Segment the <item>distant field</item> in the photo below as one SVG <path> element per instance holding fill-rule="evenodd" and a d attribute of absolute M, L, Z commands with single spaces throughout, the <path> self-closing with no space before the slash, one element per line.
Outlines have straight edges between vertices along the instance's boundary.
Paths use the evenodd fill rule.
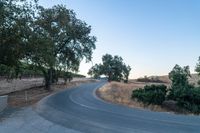
<path fill-rule="evenodd" d="M 199 74 L 191 74 L 191 77 L 189 78 L 189 82 L 193 84 L 197 85 L 198 81 L 199 79 L 200 81 L 200 76 L 197 75 Z M 170 84 L 171 82 L 168 76 L 169 75 L 165 75 L 163 76 L 158 76 L 158 79 L 162 81 L 167 84 Z M 130 82 L 134 82 L 137 80 L 133 79 L 131 80 L 130 81 Z"/>

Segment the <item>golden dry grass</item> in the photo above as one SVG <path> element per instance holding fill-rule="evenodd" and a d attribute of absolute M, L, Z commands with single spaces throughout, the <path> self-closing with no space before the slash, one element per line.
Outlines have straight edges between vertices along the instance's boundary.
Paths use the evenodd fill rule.
<path fill-rule="evenodd" d="M 145 109 L 143 108 L 155 111 L 168 111 L 160 106 L 154 105 L 146 105 L 142 103 L 132 99 L 131 97 L 132 93 L 133 90 L 139 88 L 143 88 L 147 83 L 134 82 L 127 84 L 115 82 L 110 82 L 112 83 L 108 83 L 98 90 L 97 91 L 97 95 L 104 100 L 110 102 L 117 104 L 119 104 L 135 108 Z"/>
<path fill-rule="evenodd" d="M 200 76 L 199 78 L 198 74 L 191 74 L 191 78 L 190 76 L 188 79 L 191 84 L 197 85 L 197 84 L 200 79 Z M 168 76 L 169 75 L 163 75 L 165 76 L 161 76 L 157 77 L 160 78 L 158 79 L 168 84 L 169 83 L 170 85 L 171 82 Z"/>
<path fill-rule="evenodd" d="M 98 90 L 97 91 L 97 95 L 104 100 L 109 102 L 123 105 L 136 108 L 147 109 L 155 111 L 168 112 L 172 112 L 172 111 L 165 107 L 154 105 L 144 105 L 143 103 L 139 102 L 136 100 L 134 100 L 131 98 L 132 92 L 134 89 L 143 88 L 145 85 L 158 84 L 160 83 L 152 83 L 138 82 L 135 80 L 129 80 L 129 83 L 127 84 L 116 82 L 112 82 L 108 83 Z M 189 77 L 189 82 L 193 84 L 197 85 L 198 80 L 200 80 L 199 76 L 196 74 L 192 74 L 190 78 Z M 169 87 L 171 85 L 171 81 L 169 79 L 167 75 L 165 76 L 159 76 L 159 80 L 160 80 L 166 83 L 164 84 Z M 174 113 L 178 113 L 180 112 L 176 112 Z"/>

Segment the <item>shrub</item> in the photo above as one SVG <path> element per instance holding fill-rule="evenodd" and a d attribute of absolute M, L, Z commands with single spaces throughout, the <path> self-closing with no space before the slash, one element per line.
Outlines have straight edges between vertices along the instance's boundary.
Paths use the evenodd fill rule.
<path fill-rule="evenodd" d="M 178 107 L 179 106 L 191 112 L 198 114 L 200 113 L 200 88 L 193 88 L 195 87 L 191 88 L 182 92 L 177 99 L 178 103 Z"/>
<path fill-rule="evenodd" d="M 197 84 L 200 85 L 200 80 L 198 80 Z"/>
<path fill-rule="evenodd" d="M 167 90 L 167 86 L 163 85 L 154 85 L 148 86 L 148 85 L 143 88 L 145 89 L 138 88 L 140 89 L 134 90 L 133 90 L 132 94 L 132 98 L 142 102 L 146 104 L 152 104 L 161 105 L 165 99 L 166 94 Z"/>

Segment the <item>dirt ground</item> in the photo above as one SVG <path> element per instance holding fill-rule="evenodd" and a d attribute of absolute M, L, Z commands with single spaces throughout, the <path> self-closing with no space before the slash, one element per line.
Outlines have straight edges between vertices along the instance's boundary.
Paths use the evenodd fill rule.
<path fill-rule="evenodd" d="M 66 84 L 63 83 L 55 85 L 52 85 L 52 90 L 50 91 L 45 90 L 43 86 L 36 87 L 32 87 L 28 89 L 17 91 L 12 92 L 8 94 L 8 105 L 11 107 L 22 107 L 32 105 L 34 104 L 46 96 L 57 92 L 64 89 L 68 89 L 79 85 L 83 83 L 96 82 L 98 82 L 95 80 L 75 80 L 71 82 Z"/>

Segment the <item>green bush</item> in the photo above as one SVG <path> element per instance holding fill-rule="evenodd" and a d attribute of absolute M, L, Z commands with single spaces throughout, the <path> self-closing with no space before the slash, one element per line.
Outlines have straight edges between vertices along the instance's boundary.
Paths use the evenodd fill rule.
<path fill-rule="evenodd" d="M 168 101 L 169 100 L 173 100 L 178 101 L 179 100 L 181 95 L 183 95 L 188 94 L 191 89 L 195 87 L 194 86 L 190 84 L 184 86 L 182 85 L 173 86 L 167 91 L 169 92 L 167 96 Z"/>
<path fill-rule="evenodd" d="M 198 80 L 197 84 L 200 85 L 200 80 Z"/>
<path fill-rule="evenodd" d="M 198 114 L 200 113 L 200 88 L 193 88 L 195 87 L 188 89 L 181 92 L 180 91 L 180 95 L 177 97 L 178 105 L 179 106 L 191 112 Z"/>
<path fill-rule="evenodd" d="M 167 86 L 163 85 L 153 85 L 149 86 L 145 86 L 144 89 L 138 88 L 140 89 L 134 90 L 133 90 L 132 94 L 132 98 L 134 99 L 138 99 L 137 100 L 146 104 L 152 104 L 161 105 L 165 99 L 166 94 L 167 90 Z"/>
<path fill-rule="evenodd" d="M 186 85 L 188 86 L 178 87 L 178 86 L 175 88 L 171 88 L 169 92 L 169 95 L 166 97 L 170 100 L 174 100 L 177 101 L 178 106 L 185 109 L 190 112 L 198 114 L 200 113 L 200 88 L 198 87 L 199 88 L 192 86 L 194 85 Z"/>

